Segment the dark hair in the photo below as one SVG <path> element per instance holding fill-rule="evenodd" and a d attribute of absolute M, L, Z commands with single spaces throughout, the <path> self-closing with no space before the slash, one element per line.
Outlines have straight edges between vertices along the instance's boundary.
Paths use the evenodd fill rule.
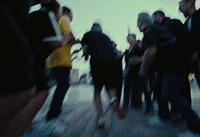
<path fill-rule="evenodd" d="M 53 12 L 57 13 L 58 9 L 59 11 L 60 5 L 56 0 L 51 0 L 50 2 L 43 4 L 40 5 L 43 7 L 49 8 L 48 9 L 53 11 Z"/>
<path fill-rule="evenodd" d="M 162 17 L 165 17 L 165 15 L 163 11 L 159 10 L 155 12 L 151 15 L 157 17 L 158 15 Z"/>
<path fill-rule="evenodd" d="M 192 6 L 195 6 L 196 0 L 193 0 Z M 185 0 L 186 4 L 187 3 L 191 0 Z M 181 2 L 184 0 L 180 1 Z"/>
<path fill-rule="evenodd" d="M 103 31 L 101 29 L 101 25 L 97 23 L 93 23 L 91 30 L 92 31 Z"/>
<path fill-rule="evenodd" d="M 152 20 L 149 14 L 145 12 L 143 12 L 138 15 L 137 23 L 141 22 L 146 23 L 150 25 L 152 24 Z"/>
<path fill-rule="evenodd" d="M 63 8 L 62 6 L 63 14 L 67 11 L 67 13 L 70 13 L 71 11 L 69 8 L 64 6 Z"/>
<path fill-rule="evenodd" d="M 93 27 L 101 27 L 101 25 L 97 23 L 93 23 Z"/>

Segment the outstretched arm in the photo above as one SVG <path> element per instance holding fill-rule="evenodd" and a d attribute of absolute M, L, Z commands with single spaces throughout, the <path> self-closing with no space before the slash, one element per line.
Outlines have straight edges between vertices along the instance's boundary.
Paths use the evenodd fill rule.
<path fill-rule="evenodd" d="M 89 55 L 88 51 L 89 45 L 85 44 L 84 46 L 83 44 L 83 53 L 82 57 L 85 56 L 85 60 L 88 60 Z"/>
<path fill-rule="evenodd" d="M 82 50 L 82 46 L 80 49 L 76 50 L 73 51 L 71 55 L 73 55 L 81 51 Z"/>

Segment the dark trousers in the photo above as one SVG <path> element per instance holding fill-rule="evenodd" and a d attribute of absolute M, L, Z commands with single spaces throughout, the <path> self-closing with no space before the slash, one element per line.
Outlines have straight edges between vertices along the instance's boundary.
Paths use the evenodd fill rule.
<path fill-rule="evenodd" d="M 129 104 L 129 98 L 131 89 L 133 89 L 132 94 L 131 92 L 132 96 L 137 94 L 134 93 L 136 92 L 140 93 L 138 94 L 138 98 L 141 98 L 141 92 L 144 92 L 145 96 L 146 103 L 146 107 L 147 111 L 150 111 L 151 107 L 151 101 L 150 94 L 148 93 L 146 81 L 146 77 L 141 77 L 137 74 L 139 73 L 134 73 L 134 74 L 125 78 L 124 83 L 124 103 L 123 107 L 126 108 L 128 108 Z M 137 100 L 140 101 L 140 99 Z M 134 102 L 134 100 L 131 101 Z M 134 98 L 133 96 L 132 99 Z"/>
<path fill-rule="evenodd" d="M 59 114 L 61 110 L 63 100 L 68 89 L 70 87 L 69 82 L 70 68 L 68 67 L 65 67 L 61 68 L 53 68 L 53 70 L 52 70 L 57 82 L 57 87 L 54 93 L 52 103 L 51 101 L 50 109 L 48 113 L 53 114 L 51 113 L 58 114 Z"/>
<path fill-rule="evenodd" d="M 187 74 L 186 80 L 184 85 L 181 89 L 180 94 L 189 104 L 191 107 L 192 103 L 191 94 L 190 84 L 188 79 L 188 75 Z M 179 112 L 172 106 L 171 107 L 171 113 L 175 114 Z"/>
<path fill-rule="evenodd" d="M 156 76 L 157 70 L 155 66 L 150 66 L 147 72 L 147 87 L 149 84 L 149 88 L 150 96 L 151 96 L 153 92 L 153 102 L 156 98 L 155 93 L 154 94 L 153 87 L 153 81 L 154 81 Z"/>
<path fill-rule="evenodd" d="M 187 101 L 181 96 L 180 95 L 180 91 L 183 86 L 184 86 L 187 74 L 167 73 L 158 73 L 158 74 L 155 81 L 154 86 L 156 93 L 158 102 L 159 110 L 159 114 L 162 114 L 162 116 L 166 116 L 169 115 L 168 102 L 168 101 L 172 104 L 174 108 L 180 112 L 184 116 L 187 121 L 189 128 L 194 127 L 198 129 L 199 128 L 200 130 L 200 120 L 197 115 L 191 108 L 191 107 Z"/>
<path fill-rule="evenodd" d="M 116 95 L 120 103 L 121 98 L 122 86 L 123 80 L 122 75 L 123 69 L 122 71 L 122 66 L 120 66 L 118 71 L 118 75 L 117 73 L 118 77 L 116 88 Z"/>
<path fill-rule="evenodd" d="M 122 78 L 118 80 L 120 81 L 117 82 L 116 92 L 116 95 L 118 99 L 119 103 L 121 99 L 121 97 L 122 85 L 123 81 Z"/>

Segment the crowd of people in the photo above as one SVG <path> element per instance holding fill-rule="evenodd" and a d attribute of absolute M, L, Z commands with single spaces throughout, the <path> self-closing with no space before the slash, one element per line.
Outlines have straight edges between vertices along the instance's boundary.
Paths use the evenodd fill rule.
<path fill-rule="evenodd" d="M 70 28 L 70 23 L 73 19 L 73 12 L 67 7 L 60 7 L 60 4 L 55 0 L 14 0 L 10 1 L 1 1 L 0 14 L 1 18 L 0 25 L 1 30 L 0 39 L 2 43 L 2 53 L 0 57 L 2 64 L 0 71 L 1 75 L 0 86 L 0 136 L 11 137 L 19 137 L 30 126 L 33 119 L 43 105 L 48 96 L 49 90 L 53 85 L 48 81 L 52 78 L 56 80 L 57 84 L 49 110 L 46 116 L 47 121 L 57 118 L 62 111 L 62 103 L 66 93 L 70 85 L 69 78 L 71 67 L 71 56 L 70 52 L 71 48 L 74 44 L 80 43 L 82 48 L 74 51 L 72 54 L 82 51 L 86 61 L 90 57 L 91 74 L 93 79 L 94 91 L 94 101 L 98 118 L 97 127 L 104 128 L 105 122 L 101 99 L 101 91 L 104 85 L 109 96 L 110 105 L 120 119 L 125 119 L 127 110 L 131 100 L 131 106 L 136 107 L 142 107 L 141 93 L 145 94 L 145 113 L 150 114 L 153 112 L 152 103 L 157 98 L 158 108 L 158 115 L 161 119 L 172 120 L 172 114 L 181 113 L 182 119 L 187 121 L 187 124 L 190 131 L 200 133 L 200 119 L 196 113 L 191 109 L 191 98 L 190 85 L 188 81 L 188 76 L 190 72 L 194 72 L 198 83 L 200 82 L 200 56 L 199 52 L 200 46 L 200 10 L 196 10 L 195 5 L 195 0 L 181 0 L 179 3 L 179 9 L 184 15 L 186 20 L 183 25 L 179 19 L 171 19 L 165 16 L 164 12 L 160 11 L 154 12 L 151 16 L 147 13 L 143 12 L 138 15 L 137 22 L 138 29 L 144 34 L 142 41 L 136 39 L 136 35 L 128 33 L 127 41 L 131 46 L 123 53 L 117 50 L 117 45 L 106 34 L 102 33 L 101 25 L 97 23 L 93 24 L 90 31 L 85 33 L 81 41 L 75 38 Z M 30 7 L 36 4 L 41 4 L 40 10 L 29 13 Z M 122 87 L 124 87 L 123 104 L 121 108 L 120 102 L 122 91 Z M 122 68 L 122 60 L 124 56 L 126 65 L 124 71 Z M 171 111 L 168 106 L 169 101 L 171 104 Z M 151 97 L 152 92 L 154 96 L 153 101 Z M 45 71 L 48 70 L 48 75 Z"/>

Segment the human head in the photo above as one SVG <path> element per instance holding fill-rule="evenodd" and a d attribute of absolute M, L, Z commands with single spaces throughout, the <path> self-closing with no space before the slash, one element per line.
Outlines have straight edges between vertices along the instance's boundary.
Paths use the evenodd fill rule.
<path fill-rule="evenodd" d="M 140 31 L 143 32 L 144 28 L 147 26 L 151 25 L 152 23 L 152 21 L 150 15 L 147 13 L 141 13 L 138 15 L 137 24 L 137 25 Z"/>
<path fill-rule="evenodd" d="M 196 0 L 181 0 L 179 3 L 179 11 L 183 13 L 185 17 L 187 17 L 191 15 L 193 10 L 195 9 L 195 4 Z"/>
<path fill-rule="evenodd" d="M 101 24 L 95 23 L 92 25 L 91 31 L 95 31 L 102 32 L 102 29 L 100 25 Z"/>
<path fill-rule="evenodd" d="M 63 15 L 67 15 L 70 19 L 71 22 L 73 19 L 73 15 L 71 10 L 67 7 L 63 6 L 62 9 L 62 13 Z"/>
<path fill-rule="evenodd" d="M 165 15 L 163 11 L 159 10 L 155 12 L 154 12 L 151 17 L 152 18 L 152 22 L 155 23 L 159 23 L 160 24 L 165 17 Z"/>
<path fill-rule="evenodd" d="M 136 41 L 136 35 L 134 34 L 130 34 L 127 36 L 127 40 L 130 45 L 131 46 L 135 45 Z"/>

